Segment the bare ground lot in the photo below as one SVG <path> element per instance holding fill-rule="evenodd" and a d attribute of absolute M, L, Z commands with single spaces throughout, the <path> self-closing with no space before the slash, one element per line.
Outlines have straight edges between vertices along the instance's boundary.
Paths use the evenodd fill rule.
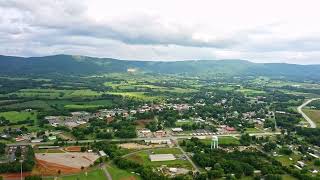
<path fill-rule="evenodd" d="M 150 146 L 136 143 L 122 143 L 124 144 L 120 144 L 118 145 L 122 148 L 129 149 L 139 149 L 137 150 L 141 149 L 156 148 L 162 147 L 166 147 L 166 145 L 154 145 Z"/>
<path fill-rule="evenodd" d="M 38 160 L 45 161 L 49 163 L 53 163 L 58 164 L 65 166 L 71 167 L 72 168 L 76 168 L 87 167 L 94 163 L 99 157 L 97 154 L 93 153 L 83 153 L 75 152 L 73 153 L 37 153 L 36 155 L 36 159 Z"/>

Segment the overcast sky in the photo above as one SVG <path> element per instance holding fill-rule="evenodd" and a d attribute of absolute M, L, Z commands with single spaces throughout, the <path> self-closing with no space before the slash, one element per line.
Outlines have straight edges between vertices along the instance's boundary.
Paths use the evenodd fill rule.
<path fill-rule="evenodd" d="M 0 0 L 0 54 L 20 56 L 38 56 L 58 54 L 67 54 L 117 58 L 121 59 L 162 60 L 219 59 L 244 59 L 256 62 L 281 62 L 307 64 L 320 64 L 320 0 L 314 0 L 112 0 Z"/>

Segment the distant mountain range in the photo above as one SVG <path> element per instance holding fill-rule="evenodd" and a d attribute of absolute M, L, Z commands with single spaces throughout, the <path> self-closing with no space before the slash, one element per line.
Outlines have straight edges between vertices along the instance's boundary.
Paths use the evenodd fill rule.
<path fill-rule="evenodd" d="M 83 75 L 118 72 L 127 72 L 128 69 L 133 69 L 139 72 L 151 73 L 172 74 L 201 75 L 244 76 L 245 75 L 260 76 L 265 76 L 284 77 L 292 79 L 298 78 L 308 80 L 320 80 L 320 65 L 303 65 L 279 63 L 254 63 L 242 60 L 203 60 L 181 61 L 168 62 L 164 61 L 136 61 L 122 60 L 107 58 L 96 58 L 83 56 L 61 55 L 52 55 L 54 56 L 35 57 L 23 58 L 25 57 L 0 56 L 0 75 L 32 75 L 63 74 L 67 75 L 71 74 L 78 75 Z"/>

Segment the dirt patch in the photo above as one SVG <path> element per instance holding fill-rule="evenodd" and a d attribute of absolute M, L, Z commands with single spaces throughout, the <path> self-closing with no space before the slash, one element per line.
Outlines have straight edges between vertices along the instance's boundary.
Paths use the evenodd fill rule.
<path fill-rule="evenodd" d="M 143 149 L 154 148 L 165 147 L 167 146 L 163 144 L 159 145 L 154 145 L 150 146 L 136 143 L 122 143 L 124 144 L 120 144 L 118 145 L 122 148 L 129 149 Z"/>
<path fill-rule="evenodd" d="M 37 175 L 51 176 L 52 175 L 58 175 L 58 171 L 60 170 L 60 173 L 63 174 L 71 174 L 80 172 L 81 170 L 80 168 L 76 168 L 63 165 L 46 161 L 37 159 L 36 167 L 32 173 L 32 174 Z"/>
<path fill-rule="evenodd" d="M 19 180 L 21 179 L 21 175 L 20 173 L 7 173 L 5 174 L 0 174 L 0 176 L 1 176 L 6 180 Z M 24 172 L 23 174 L 22 172 L 22 176 L 25 177 L 31 175 L 31 172 Z"/>
<path fill-rule="evenodd" d="M 75 152 L 73 153 L 36 153 L 36 158 L 39 160 L 45 161 L 50 163 L 54 163 L 60 165 L 68 166 L 68 167 L 80 169 L 82 167 L 87 167 L 94 163 L 99 157 L 97 154 L 93 153 L 86 153 L 88 152 L 82 153 Z"/>
<path fill-rule="evenodd" d="M 71 152 L 80 152 L 81 150 L 81 146 L 70 146 L 63 149 L 66 151 Z"/>
<path fill-rule="evenodd" d="M 141 164 L 143 164 L 143 159 L 139 156 L 135 154 L 130 156 L 127 158 L 133 161 L 137 162 Z"/>
<path fill-rule="evenodd" d="M 136 123 L 138 127 L 142 128 L 146 128 L 144 127 L 149 123 L 153 121 L 154 120 L 148 119 L 141 119 L 143 120 L 138 120 L 134 122 Z"/>

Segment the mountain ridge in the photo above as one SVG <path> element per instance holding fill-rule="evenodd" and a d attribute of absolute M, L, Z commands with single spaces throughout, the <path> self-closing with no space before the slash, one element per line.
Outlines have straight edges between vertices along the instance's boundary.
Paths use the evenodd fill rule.
<path fill-rule="evenodd" d="M 247 75 L 257 76 L 262 75 L 271 76 L 300 77 L 307 79 L 320 79 L 320 65 L 305 65 L 282 63 L 256 63 L 245 60 L 236 59 L 226 60 L 197 60 L 175 61 L 149 61 L 127 60 L 123 60 L 111 58 L 100 58 L 85 56 L 70 55 L 58 54 L 58 55 L 35 57 L 20 57 L 0 55 L 0 75 L 31 75 L 54 74 L 75 74 L 82 75 L 121 72 L 127 72 L 127 69 L 132 68 L 139 70 L 139 72 L 151 73 L 172 74 L 206 75 L 236 76 Z"/>

